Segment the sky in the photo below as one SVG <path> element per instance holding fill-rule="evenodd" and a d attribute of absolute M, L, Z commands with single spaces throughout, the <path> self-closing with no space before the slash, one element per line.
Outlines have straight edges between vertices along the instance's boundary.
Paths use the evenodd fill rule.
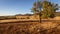
<path fill-rule="evenodd" d="M 11 15 L 21 14 L 32 13 L 31 10 L 31 9 L 33 5 L 33 3 L 37 0 L 0 0 L 0 16 L 4 16 Z M 59 1 L 55 0 L 52 0 L 52 2 L 57 3 L 59 5 L 60 5 L 60 1 L 58 0 Z"/>

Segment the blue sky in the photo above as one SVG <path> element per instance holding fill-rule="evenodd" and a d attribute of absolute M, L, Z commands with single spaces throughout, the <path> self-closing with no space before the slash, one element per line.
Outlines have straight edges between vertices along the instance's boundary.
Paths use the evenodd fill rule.
<path fill-rule="evenodd" d="M 36 0 L 0 0 L 0 16 L 11 15 L 20 14 L 31 13 L 30 10 L 32 8 L 33 4 Z M 52 0 L 52 2 L 57 3 L 60 5 L 59 3 L 60 1 L 58 0 L 59 1 L 55 0 Z"/>

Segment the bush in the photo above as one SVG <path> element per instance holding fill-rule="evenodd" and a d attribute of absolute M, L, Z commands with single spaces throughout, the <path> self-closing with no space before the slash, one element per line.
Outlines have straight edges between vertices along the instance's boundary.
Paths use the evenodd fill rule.
<path fill-rule="evenodd" d="M 56 15 L 52 14 L 48 17 L 50 18 L 54 18 L 55 16 Z"/>

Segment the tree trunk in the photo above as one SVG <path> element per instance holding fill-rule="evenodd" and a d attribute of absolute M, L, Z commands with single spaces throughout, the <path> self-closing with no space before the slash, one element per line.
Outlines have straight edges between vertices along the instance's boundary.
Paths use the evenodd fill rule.
<path fill-rule="evenodd" d="M 41 23 L 41 12 L 39 15 L 39 23 Z"/>

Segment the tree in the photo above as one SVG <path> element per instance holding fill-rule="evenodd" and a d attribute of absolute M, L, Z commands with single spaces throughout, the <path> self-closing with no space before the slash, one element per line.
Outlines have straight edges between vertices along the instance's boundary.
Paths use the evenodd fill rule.
<path fill-rule="evenodd" d="M 43 8 L 43 15 L 42 16 L 46 18 L 54 18 L 55 17 L 55 13 L 57 9 L 58 10 L 57 6 L 59 5 L 57 4 L 55 4 L 55 5 L 50 2 L 46 1 L 44 1 L 42 6 Z"/>
<path fill-rule="evenodd" d="M 41 16 L 40 11 L 41 13 L 40 9 L 41 11 L 41 3 L 39 2 L 36 3 L 35 1 L 32 8 L 32 11 L 30 12 L 33 12 L 35 17 L 38 15 L 39 15 L 39 20 L 40 18 L 39 22 L 41 22 L 41 17 L 40 19 Z"/>
<path fill-rule="evenodd" d="M 38 15 L 39 15 L 39 20 L 40 18 L 39 22 L 41 22 L 41 17 L 46 18 L 54 18 L 55 16 L 55 11 L 59 9 L 55 7 L 59 6 L 56 4 L 55 5 L 50 2 L 46 1 L 41 2 L 41 1 L 37 2 L 34 2 L 34 4 L 32 8 L 32 12 L 33 12 L 35 16 Z"/>
<path fill-rule="evenodd" d="M 30 12 L 33 12 L 35 17 L 36 17 L 36 2 L 34 2 L 33 6 L 31 10 L 33 11 Z"/>

